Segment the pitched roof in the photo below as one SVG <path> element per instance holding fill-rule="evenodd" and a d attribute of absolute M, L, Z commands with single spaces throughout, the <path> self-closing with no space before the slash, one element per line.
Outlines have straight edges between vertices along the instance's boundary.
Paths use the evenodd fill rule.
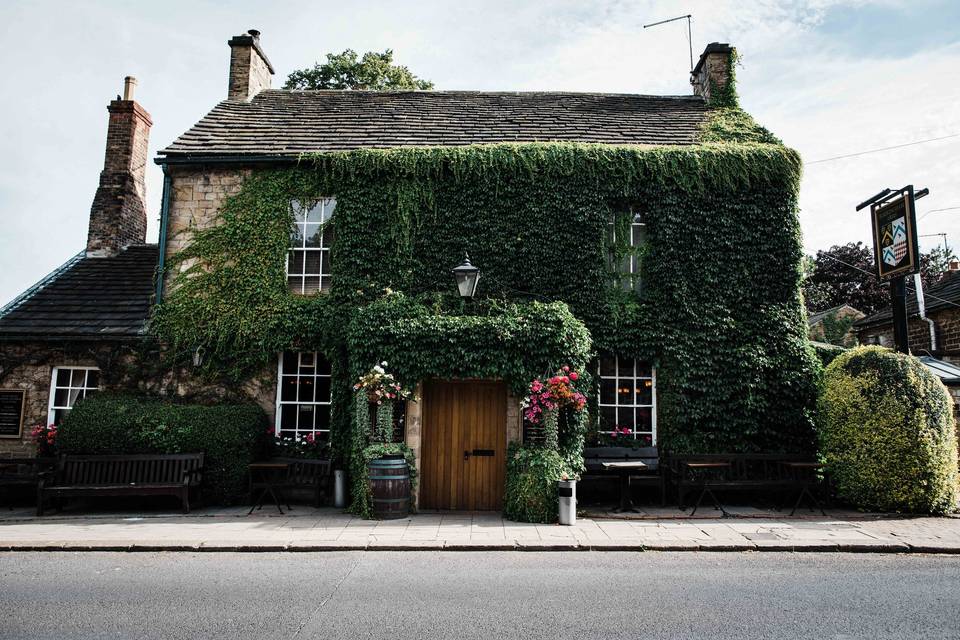
<path fill-rule="evenodd" d="M 847 304 L 841 304 L 828 309 L 812 313 L 808 317 L 808 326 L 813 327 L 820 323 L 827 317 L 845 308 L 848 308 L 856 314 L 861 314 L 861 312 L 855 308 Z"/>
<path fill-rule="evenodd" d="M 950 308 L 960 308 L 960 271 L 950 271 L 945 274 L 937 284 L 924 291 L 924 299 L 926 311 L 930 312 Z M 888 308 L 856 321 L 853 326 L 860 328 L 880 324 L 892 323 L 892 310 Z M 917 316 L 919 312 L 917 301 L 912 282 L 908 280 L 907 285 L 907 311 L 908 317 Z"/>
<path fill-rule="evenodd" d="M 129 246 L 114 257 L 85 257 L 81 253 L 0 311 L 0 339 L 61 337 L 68 338 L 123 338 L 136 337 L 142 333 L 149 315 L 154 289 L 154 275 L 159 255 L 157 244 Z"/>
<path fill-rule="evenodd" d="M 695 144 L 708 109 L 700 96 L 653 96 L 616 94 L 541 92 L 419 91 L 387 92 L 365 91 L 307 91 L 265 90 L 248 102 L 224 101 L 159 154 L 170 158 L 188 156 L 269 156 L 357 149 L 415 146 L 450 146 L 507 142 L 568 141 L 616 144 L 679 145 Z"/>

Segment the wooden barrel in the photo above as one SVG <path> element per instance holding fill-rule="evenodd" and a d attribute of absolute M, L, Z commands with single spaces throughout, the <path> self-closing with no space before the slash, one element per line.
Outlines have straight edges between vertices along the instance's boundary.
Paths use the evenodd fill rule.
<path fill-rule="evenodd" d="M 385 456 L 368 462 L 368 474 L 374 517 L 378 519 L 395 519 L 407 517 L 410 511 L 411 491 L 408 465 L 402 456 Z"/>

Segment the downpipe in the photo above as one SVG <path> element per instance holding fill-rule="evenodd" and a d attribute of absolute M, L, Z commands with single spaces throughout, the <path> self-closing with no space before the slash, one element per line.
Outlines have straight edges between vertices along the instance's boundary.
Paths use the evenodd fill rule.
<path fill-rule="evenodd" d="M 931 354 L 937 351 L 937 347 L 935 325 L 934 321 L 926 316 L 925 307 L 925 301 L 922 284 L 921 275 L 916 272 L 914 279 L 919 314 L 920 318 L 926 321 L 929 327 L 930 341 L 930 348 Z"/>

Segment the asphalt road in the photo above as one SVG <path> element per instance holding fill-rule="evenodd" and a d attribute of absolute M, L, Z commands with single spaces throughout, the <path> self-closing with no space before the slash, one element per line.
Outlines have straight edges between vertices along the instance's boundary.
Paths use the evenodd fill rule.
<path fill-rule="evenodd" d="M 739 553 L 328 552 L 272 554 L 204 553 L 0 553 L 0 638 L 267 638 L 391 638 L 523 639 L 557 638 L 960 638 L 960 556 Z"/>

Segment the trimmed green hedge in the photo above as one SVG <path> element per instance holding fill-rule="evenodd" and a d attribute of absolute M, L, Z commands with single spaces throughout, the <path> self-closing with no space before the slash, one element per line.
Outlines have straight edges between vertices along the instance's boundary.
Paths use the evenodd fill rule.
<path fill-rule="evenodd" d="M 955 509 L 957 497 L 957 447 L 952 402 L 944 385 L 915 358 L 878 347 L 860 347 L 838 356 L 826 370 L 820 405 L 821 423 L 819 430 L 821 450 L 840 497 L 861 508 L 918 513 L 946 513 Z"/>
<path fill-rule="evenodd" d="M 226 404 L 214 406 L 182 405 L 151 399 L 107 392 L 94 395 L 78 403 L 68 415 L 58 433 L 58 445 L 62 453 L 87 454 L 160 453 L 205 452 L 205 470 L 202 493 L 209 502 L 231 504 L 245 497 L 247 490 L 246 476 L 248 464 L 267 452 L 269 445 L 267 416 L 259 406 L 254 404 Z"/>
<path fill-rule="evenodd" d="M 524 446 L 517 443 L 511 443 L 508 450 L 503 516 L 510 520 L 522 522 L 551 523 L 556 521 L 558 514 L 558 504 L 557 481 L 566 476 L 572 475 L 562 455 L 558 451 L 538 446 Z"/>

